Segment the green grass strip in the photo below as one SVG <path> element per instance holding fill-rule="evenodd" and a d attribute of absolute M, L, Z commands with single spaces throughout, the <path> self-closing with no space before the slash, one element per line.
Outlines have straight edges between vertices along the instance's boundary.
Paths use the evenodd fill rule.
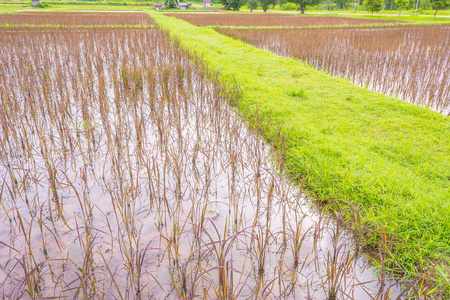
<path fill-rule="evenodd" d="M 305 176 L 307 185 L 319 200 L 333 199 L 342 207 L 348 207 L 349 203 L 361 205 L 363 224 L 379 224 L 396 237 L 395 253 L 391 259 L 411 276 L 417 276 L 417 268 L 428 268 L 431 262 L 449 256 L 450 250 L 450 118 L 420 107 L 356 86 L 345 79 L 335 78 L 293 59 L 284 58 L 222 35 L 207 27 L 196 27 L 184 21 L 155 12 L 148 12 L 164 28 L 180 39 L 183 46 L 198 53 L 214 69 L 218 71 L 232 84 L 236 80 L 242 91 L 238 104 L 244 116 L 250 118 L 257 113 L 262 122 L 283 123 L 282 132 L 288 135 L 287 144 L 286 163 L 290 172 Z M 439 268 L 437 277 L 442 285 L 449 279 L 448 267 Z M 266 133 L 275 130 L 275 125 L 271 125 Z"/>

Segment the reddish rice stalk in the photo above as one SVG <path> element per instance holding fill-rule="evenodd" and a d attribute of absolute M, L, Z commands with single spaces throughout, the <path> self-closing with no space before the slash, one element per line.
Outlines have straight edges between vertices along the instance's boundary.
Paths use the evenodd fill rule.
<path fill-rule="evenodd" d="M 129 25 L 154 24 L 153 20 L 146 14 L 137 12 L 119 12 L 115 13 L 111 12 L 62 12 L 64 13 L 56 12 L 25 12 L 27 13 L 11 14 L 0 14 L 0 25 L 60 25 L 64 26 L 71 25 Z"/>
<path fill-rule="evenodd" d="M 197 26 L 273 26 L 296 27 L 312 26 L 331 25 L 353 25 L 376 24 L 383 24 L 392 23 L 392 20 L 380 20 L 357 18 L 336 17 L 322 16 L 299 16 L 276 14 L 209 14 L 205 13 L 197 14 L 166 14 L 169 16 L 173 16 L 191 23 Z"/>

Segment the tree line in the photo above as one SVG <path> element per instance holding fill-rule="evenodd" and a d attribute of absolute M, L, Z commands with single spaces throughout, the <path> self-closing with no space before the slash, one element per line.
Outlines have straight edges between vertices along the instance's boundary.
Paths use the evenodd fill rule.
<path fill-rule="evenodd" d="M 398 10 L 400 15 L 402 10 L 413 9 L 417 8 L 420 2 L 422 9 L 429 9 L 431 8 L 435 10 L 435 17 L 438 10 L 442 10 L 448 8 L 450 5 L 450 0 L 357 0 L 352 1 L 344 0 L 288 0 L 290 1 L 282 0 L 216 0 L 226 8 L 231 10 L 238 11 L 241 7 L 245 5 L 252 11 L 260 6 L 264 12 L 278 4 L 278 5 L 282 5 L 288 2 L 297 5 L 297 9 L 301 11 L 303 15 L 307 6 L 323 5 L 324 10 L 329 8 L 327 7 L 332 7 L 336 9 L 344 9 L 353 6 L 355 10 L 361 5 L 373 14 L 374 12 L 382 10 Z"/>

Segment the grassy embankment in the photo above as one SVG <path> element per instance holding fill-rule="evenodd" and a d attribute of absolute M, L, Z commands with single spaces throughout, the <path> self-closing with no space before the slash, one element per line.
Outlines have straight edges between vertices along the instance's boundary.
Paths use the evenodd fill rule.
<path fill-rule="evenodd" d="M 395 15 L 390 16 L 376 15 L 371 16 L 367 15 L 368 16 L 362 16 L 354 15 L 348 14 L 350 15 L 345 15 L 345 17 L 357 17 L 361 18 L 362 17 L 370 19 L 380 19 L 396 21 L 407 21 L 414 22 L 420 24 L 428 24 L 441 23 L 439 24 L 446 23 L 450 23 L 450 18 L 448 17 L 439 17 L 439 14 L 437 17 L 427 16 L 402 15 L 401 16 Z M 342 14 L 337 14 L 335 15 L 339 15 L 343 16 Z"/>
<path fill-rule="evenodd" d="M 306 7 L 305 13 L 331 13 L 343 15 L 352 15 L 350 14 L 357 15 L 364 15 L 364 17 L 368 16 L 372 16 L 372 12 L 364 10 L 360 6 L 360 10 L 346 9 L 337 9 L 328 10 L 312 8 Z M 381 11 L 373 13 L 373 16 L 395 15 L 398 16 L 399 14 L 398 10 L 381 10 Z M 436 10 L 426 10 L 418 9 L 417 14 L 419 16 L 425 16 L 425 15 L 433 17 Z M 401 10 L 401 16 L 416 16 L 415 10 Z M 284 11 L 288 11 L 292 13 L 296 12 L 300 13 L 300 10 L 282 10 L 277 4 L 271 11 L 278 11 L 282 12 Z M 437 13 L 437 17 L 441 15 L 442 16 L 446 16 L 450 15 L 450 10 L 448 9 L 446 10 L 439 10 Z"/>
<path fill-rule="evenodd" d="M 356 86 L 346 80 L 332 77 L 300 62 L 278 56 L 224 36 L 207 27 L 200 28 L 178 19 L 154 12 L 150 12 L 157 22 L 181 40 L 182 45 L 200 54 L 211 67 L 221 72 L 230 83 L 236 81 L 242 89 L 239 106 L 242 113 L 248 118 L 254 118 L 256 114 L 261 125 L 270 122 L 265 132 L 268 137 L 282 123 L 282 133 L 287 134 L 286 145 L 286 164 L 291 173 L 304 176 L 309 190 L 316 198 L 329 203 L 336 203 L 341 211 L 351 216 L 351 204 L 360 206 L 362 226 L 373 229 L 380 225 L 391 235 L 395 233 L 395 243 L 390 262 L 410 276 L 417 277 L 423 275 L 417 271 L 430 268 L 430 263 L 447 257 L 450 252 L 450 135 L 450 119 L 432 111 Z M 436 266 L 434 276 L 441 286 L 449 283 L 449 271 L 447 262 L 440 261 Z M 379 231 L 377 235 L 367 235 L 365 241 L 375 243 L 374 237 L 380 238 Z"/>

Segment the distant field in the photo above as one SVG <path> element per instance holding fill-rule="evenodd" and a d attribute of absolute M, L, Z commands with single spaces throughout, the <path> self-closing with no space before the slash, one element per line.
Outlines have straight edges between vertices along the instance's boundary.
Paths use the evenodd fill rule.
<path fill-rule="evenodd" d="M 272 14 L 200 14 L 167 14 L 166 15 L 176 17 L 197 26 L 282 26 L 297 27 L 310 26 L 333 25 L 353 25 L 376 24 L 383 24 L 392 23 L 392 20 L 378 20 L 374 19 L 352 18 L 328 16 L 308 16 Z"/>
<path fill-rule="evenodd" d="M 129 25 L 150 24 L 154 22 L 145 14 L 141 13 L 120 13 L 98 12 L 82 12 L 58 13 L 54 12 L 50 13 L 46 12 L 22 12 L 24 13 L 12 14 L 0 14 L 0 25 L 49 25 Z"/>
<path fill-rule="evenodd" d="M 448 53 L 450 46 L 450 25 L 434 26 L 413 26 L 365 28 L 356 29 L 352 28 L 317 29 L 244 29 L 218 28 L 217 31 L 263 49 L 269 50 L 279 55 L 297 58 L 319 69 L 328 71 L 332 75 L 347 78 L 357 84 L 385 94 L 394 96 L 419 105 L 432 109 L 445 115 L 450 115 L 450 61 Z"/>

